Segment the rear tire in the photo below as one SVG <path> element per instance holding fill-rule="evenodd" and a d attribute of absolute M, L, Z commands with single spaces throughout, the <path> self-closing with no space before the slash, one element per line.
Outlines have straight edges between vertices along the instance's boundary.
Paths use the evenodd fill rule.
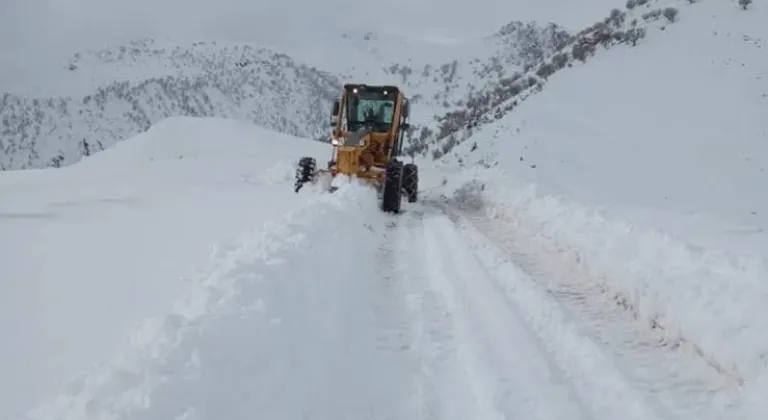
<path fill-rule="evenodd" d="M 403 164 L 396 160 L 392 160 L 387 164 L 385 179 L 382 196 L 382 205 L 381 207 L 384 212 L 395 213 L 399 213 L 400 211 L 402 194 L 401 193 L 403 181 Z"/>
<path fill-rule="evenodd" d="M 294 188 L 295 192 L 299 191 L 305 183 L 314 181 L 316 173 L 316 160 L 311 157 L 302 157 L 299 162 L 296 172 L 295 186 Z"/>
<path fill-rule="evenodd" d="M 403 165 L 403 189 L 408 199 L 408 203 L 413 203 L 417 201 L 418 197 L 418 166 L 412 163 Z"/>

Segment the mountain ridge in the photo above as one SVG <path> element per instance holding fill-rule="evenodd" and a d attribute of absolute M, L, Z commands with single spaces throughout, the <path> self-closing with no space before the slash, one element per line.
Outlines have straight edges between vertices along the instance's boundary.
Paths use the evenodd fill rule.
<path fill-rule="evenodd" d="M 303 60 L 300 53 L 290 54 L 242 43 L 192 42 L 182 46 L 145 38 L 118 47 L 74 54 L 62 69 L 75 95 L 39 98 L 5 92 L 0 98 L 0 170 L 67 166 L 81 157 L 108 147 L 123 139 L 139 133 L 166 117 L 179 115 L 247 119 L 266 128 L 297 136 L 315 138 L 324 137 L 330 104 L 344 81 L 364 78 L 367 83 L 396 83 L 403 86 L 416 105 L 414 118 L 424 124 L 435 114 L 434 109 L 449 107 L 450 103 L 504 75 L 506 71 L 533 66 L 535 60 L 559 46 L 569 35 L 556 25 L 538 26 L 534 23 L 512 22 L 481 42 L 482 52 L 470 47 L 462 49 L 467 55 L 448 62 L 427 58 L 419 68 L 381 57 L 378 52 L 387 42 L 377 43 L 373 33 L 363 33 L 363 43 L 352 50 L 359 55 L 370 54 L 361 60 L 367 71 L 337 68 L 330 72 L 311 60 Z M 348 45 L 360 41 L 349 34 L 338 37 Z M 339 48 L 336 52 L 343 55 L 351 50 Z"/>

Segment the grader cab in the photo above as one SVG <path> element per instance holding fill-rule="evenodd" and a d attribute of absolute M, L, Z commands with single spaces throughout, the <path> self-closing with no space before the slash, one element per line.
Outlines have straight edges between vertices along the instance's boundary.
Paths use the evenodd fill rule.
<path fill-rule="evenodd" d="M 402 153 L 405 134 L 408 129 L 409 103 L 400 89 L 394 86 L 375 86 L 360 84 L 345 84 L 342 90 L 340 99 L 334 102 L 331 115 L 331 136 L 330 141 L 333 147 L 332 157 L 326 169 L 316 169 L 316 160 L 312 157 L 304 157 L 300 159 L 296 174 L 295 190 L 297 193 L 306 182 L 314 183 L 318 179 L 318 175 L 327 175 L 332 178 L 341 175 L 366 181 L 377 189 L 381 198 L 381 207 L 383 211 L 396 213 L 400 211 L 402 194 L 406 196 L 409 202 L 417 202 L 418 188 L 418 167 L 413 163 L 403 164 L 398 158 Z"/>

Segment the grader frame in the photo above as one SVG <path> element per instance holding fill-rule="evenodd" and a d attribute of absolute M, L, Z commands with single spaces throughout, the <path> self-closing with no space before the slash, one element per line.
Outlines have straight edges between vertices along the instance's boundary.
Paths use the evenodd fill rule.
<path fill-rule="evenodd" d="M 333 150 L 327 169 L 316 169 L 316 160 L 310 156 L 302 158 L 297 169 L 295 189 L 297 193 L 305 182 L 315 182 L 318 175 L 328 174 L 331 178 L 341 175 L 364 180 L 381 192 L 383 211 L 399 212 L 400 206 L 401 194 L 405 194 L 410 202 L 417 201 L 418 169 L 414 163 L 403 164 L 398 158 L 402 153 L 405 135 L 409 127 L 409 101 L 397 86 L 384 85 L 344 84 L 339 100 L 333 103 L 331 115 L 331 130 L 330 140 Z"/>

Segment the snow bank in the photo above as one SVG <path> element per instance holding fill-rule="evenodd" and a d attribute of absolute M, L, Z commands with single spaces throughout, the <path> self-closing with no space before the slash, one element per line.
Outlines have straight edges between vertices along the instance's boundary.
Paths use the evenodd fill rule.
<path fill-rule="evenodd" d="M 174 118 L 157 125 L 145 133 L 64 169 L 0 172 L 0 335 L 4 346 L 0 347 L 0 418 L 10 417 L 57 393 L 72 375 L 116 353 L 130 342 L 129 332 L 141 318 L 163 312 L 204 270 L 209 261 L 218 259 L 217 244 L 232 240 L 244 230 L 281 217 L 291 209 L 303 206 L 312 195 L 310 188 L 295 195 L 287 167 L 304 154 L 322 157 L 331 147 L 318 142 L 289 137 L 237 121 L 184 118 Z"/>
<path fill-rule="evenodd" d="M 680 11 L 676 22 L 649 26 L 648 35 L 635 46 L 617 46 L 551 76 L 543 88 L 497 122 L 481 127 L 442 161 L 453 170 L 453 187 L 442 193 L 461 202 L 468 211 L 482 203 L 485 214 L 512 228 L 516 237 L 589 273 L 588 277 L 653 328 L 663 329 L 671 346 L 684 342 L 692 345 L 712 366 L 738 381 L 753 385 L 768 363 L 768 310 L 768 203 L 764 189 L 768 161 L 766 113 L 766 8 L 754 6 L 742 11 L 734 2 L 675 2 Z M 472 178 L 468 166 L 497 168 L 477 174 L 486 190 L 460 184 Z M 653 2 L 648 12 L 662 4 Z"/>
<path fill-rule="evenodd" d="M 490 239 L 478 231 L 471 223 L 459 217 L 457 224 L 475 253 L 474 257 L 483 262 L 487 270 L 494 274 L 498 287 L 493 291 L 507 298 L 529 323 L 528 327 L 542 338 L 542 345 L 552 360 L 573 382 L 576 392 L 590 409 L 595 418 L 609 419 L 614 418 L 645 420 L 664 418 L 662 409 L 655 400 L 639 392 L 616 367 L 613 355 L 583 333 L 579 319 L 574 319 L 572 312 L 564 308 L 521 268 L 508 258 L 508 254 L 503 251 Z"/>
<path fill-rule="evenodd" d="M 199 338 L 212 333 L 218 318 L 227 317 L 268 316 L 273 303 L 254 291 L 262 284 L 281 290 L 287 286 L 281 283 L 325 280 L 290 277 L 290 266 L 310 254 L 333 252 L 334 247 L 327 247 L 328 241 L 339 234 L 338 224 L 325 222 L 329 220 L 344 220 L 349 232 L 374 234 L 364 227 L 364 215 L 372 212 L 347 211 L 350 202 L 369 203 L 375 213 L 375 191 L 349 183 L 333 194 L 314 195 L 299 207 L 289 211 L 277 219 L 251 228 L 239 237 L 218 248 L 208 267 L 189 279 L 190 287 L 170 310 L 161 316 L 147 319 L 133 332 L 130 346 L 110 362 L 83 373 L 67 385 L 65 393 L 28 414 L 28 418 L 44 420 L 80 420 L 86 418 L 123 418 L 135 412 L 149 409 L 163 411 L 163 404 L 156 405 L 157 391 L 168 383 L 182 382 L 181 388 L 200 366 L 198 351 L 204 341 Z M 208 393 L 213 392 L 213 388 L 233 386 L 213 381 L 202 381 Z M 202 401 L 189 402 L 190 409 L 207 407 Z M 186 404 L 188 397 L 173 398 L 173 404 Z M 280 269 L 283 276 L 265 275 Z M 331 251 L 321 252 L 322 246 Z M 344 244 L 353 245 L 348 239 Z M 251 349 L 251 355 L 259 350 Z"/>
<path fill-rule="evenodd" d="M 661 231 L 639 228 L 591 207 L 550 194 L 541 194 L 535 184 L 516 183 L 509 174 L 494 170 L 464 174 L 462 182 L 458 176 L 448 184 L 446 192 L 457 191 L 453 199 L 460 203 L 484 204 L 481 213 L 500 222 L 515 233 L 516 239 L 573 265 L 574 269 L 582 270 L 618 304 L 624 306 L 652 328 L 662 329 L 669 347 L 688 343 L 716 369 L 740 383 L 752 384 L 764 372 L 768 361 L 768 338 L 763 333 L 768 327 L 768 314 L 764 309 L 768 296 L 768 267 L 764 260 L 695 247 L 670 237 Z M 484 188 L 475 187 L 479 182 Z"/>
<path fill-rule="evenodd" d="M 648 35 L 634 47 L 623 45 L 602 49 L 585 63 L 578 62 L 550 77 L 541 92 L 533 95 L 499 121 L 477 129 L 454 153 L 467 163 L 490 162 L 554 194 L 570 196 L 581 202 L 612 209 L 634 224 L 662 228 L 671 234 L 710 248 L 737 249 L 739 253 L 768 254 L 768 195 L 764 194 L 768 162 L 768 80 L 767 76 L 768 9 L 755 4 L 742 11 L 735 2 L 701 1 L 690 4 L 680 1 L 672 3 L 679 9 L 678 22 L 668 24 L 665 18 L 648 26 Z M 642 14 L 667 5 L 663 1 L 636 8 Z"/>

